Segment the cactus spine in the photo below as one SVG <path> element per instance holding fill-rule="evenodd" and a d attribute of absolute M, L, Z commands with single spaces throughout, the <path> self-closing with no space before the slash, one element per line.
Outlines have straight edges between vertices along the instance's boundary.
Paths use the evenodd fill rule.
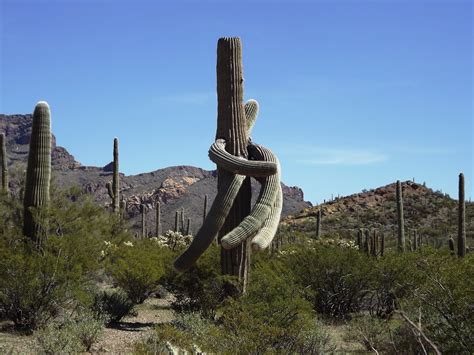
<path fill-rule="evenodd" d="M 113 178 L 112 183 L 108 182 L 106 185 L 108 193 L 112 200 L 112 208 L 114 213 L 119 213 L 120 209 L 119 183 L 119 163 L 118 138 L 114 138 L 113 157 Z"/>
<path fill-rule="evenodd" d="M 316 235 L 316 239 L 319 239 L 321 235 L 321 226 L 322 212 L 321 207 L 320 207 L 317 214 Z"/>
<path fill-rule="evenodd" d="M 459 257 L 464 257 L 466 254 L 466 236 L 465 213 L 465 198 L 464 181 L 464 177 L 463 173 L 459 173 L 459 183 L 458 202 L 459 206 L 458 207 L 458 238 L 457 245 L 458 249 L 457 252 Z"/>
<path fill-rule="evenodd" d="M 161 205 L 159 201 L 157 201 L 156 203 L 156 207 L 155 214 L 156 212 L 155 227 L 155 232 L 157 238 L 161 233 Z"/>
<path fill-rule="evenodd" d="M 2 179 L 1 184 L 2 188 L 2 192 L 6 194 L 9 194 L 9 189 L 8 172 L 7 163 L 6 142 L 6 137 L 4 133 L 0 133 L 0 159 L 2 175 Z"/>
<path fill-rule="evenodd" d="M 51 153 L 52 145 L 50 107 L 45 101 L 39 101 L 36 106 L 33 115 L 32 131 L 30 141 L 26 180 L 24 198 L 24 222 L 23 231 L 25 235 L 33 240 L 39 248 L 41 246 L 42 232 L 42 228 L 37 221 L 34 220 L 31 208 L 47 208 L 49 203 L 50 195 L 51 163 Z"/>
<path fill-rule="evenodd" d="M 396 184 L 396 197 L 397 205 L 398 227 L 398 251 L 402 253 L 405 252 L 405 242 L 404 221 L 403 204 L 402 187 L 400 181 L 398 180 Z"/>

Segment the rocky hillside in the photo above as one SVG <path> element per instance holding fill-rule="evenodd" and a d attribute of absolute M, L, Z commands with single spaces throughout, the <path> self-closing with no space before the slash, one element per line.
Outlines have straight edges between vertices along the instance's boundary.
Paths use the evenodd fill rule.
<path fill-rule="evenodd" d="M 282 226 L 287 229 L 305 232 L 315 236 L 317 211 L 322 208 L 322 235 L 337 235 L 348 238 L 354 238 L 356 232 L 359 228 L 383 231 L 394 238 L 397 230 L 396 183 L 388 185 L 371 190 L 336 199 L 317 206 L 306 208 L 299 212 L 282 220 Z M 411 181 L 404 181 L 402 185 L 404 204 L 405 227 L 410 236 L 415 229 L 433 243 L 445 243 L 449 235 L 455 237 L 457 230 L 457 201 L 447 195 Z M 474 236 L 474 203 L 466 203 L 466 214 L 468 245 L 472 245 L 472 240 Z"/>
<path fill-rule="evenodd" d="M 191 231 L 196 231 L 202 223 L 203 203 L 205 194 L 209 196 L 208 207 L 216 194 L 217 180 L 216 172 L 189 166 L 176 166 L 158 170 L 151 172 L 128 176 L 121 175 L 121 190 L 127 201 L 127 214 L 138 225 L 139 206 L 143 203 L 149 207 L 147 218 L 149 229 L 154 231 L 154 204 L 158 199 L 162 204 L 162 227 L 164 231 L 170 229 L 174 224 L 175 210 L 185 208 L 185 219 L 191 218 Z M 78 162 L 74 158 L 65 148 L 57 146 L 53 137 L 54 146 L 52 155 L 53 175 L 54 184 L 60 187 L 79 186 L 89 193 L 93 194 L 97 202 L 107 206 L 111 203 L 105 185 L 112 177 L 112 166 L 110 162 L 103 167 L 84 166 Z M 9 158 L 12 189 L 19 192 L 28 154 L 28 145 L 31 132 L 32 115 L 4 115 L 0 114 L 0 132 L 5 132 L 7 139 L 7 151 Z M 296 187 L 289 187 L 283 184 L 284 200 L 283 217 L 311 206 L 309 202 L 304 201 L 302 189 Z M 255 198 L 258 193 L 258 184 L 253 184 Z"/>

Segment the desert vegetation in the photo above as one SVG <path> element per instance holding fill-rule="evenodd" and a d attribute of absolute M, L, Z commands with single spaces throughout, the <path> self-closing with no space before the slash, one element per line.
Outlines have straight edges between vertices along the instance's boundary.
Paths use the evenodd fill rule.
<path fill-rule="evenodd" d="M 167 298 L 173 319 L 151 324 L 151 331 L 131 344 L 130 351 L 140 354 L 165 353 L 282 353 L 313 354 L 341 352 L 468 354 L 474 351 L 473 323 L 473 257 L 468 248 L 472 237 L 472 222 L 473 205 L 464 201 L 464 174 L 459 174 L 459 197 L 457 202 L 444 197 L 413 206 L 412 185 L 398 181 L 383 199 L 370 206 L 354 201 L 351 214 L 344 214 L 348 200 L 338 199 L 303 211 L 280 222 L 283 200 L 279 160 L 271 150 L 250 140 L 249 135 L 259 113 L 256 100 L 243 101 L 242 54 L 239 38 L 221 38 L 218 43 L 217 73 L 218 119 L 216 138 L 208 153 L 218 169 L 218 190 L 209 209 L 207 195 L 203 197 L 202 222 L 193 234 L 183 208 L 176 211 L 173 230 L 162 231 L 161 202 L 156 200 L 151 207 L 143 203 L 139 204 L 140 226 L 133 226 L 126 217 L 127 201 L 123 198 L 119 168 L 119 140 L 115 137 L 113 147 L 112 180 L 105 184 L 111 202 L 105 206 L 95 202 L 87 191 L 79 187 L 60 188 L 55 185 L 51 165 L 52 143 L 50 107 L 45 101 L 35 106 L 26 170 L 20 188 L 11 189 L 5 134 L 0 134 L 2 177 L 0 200 L 0 310 L 1 332 L 35 340 L 27 350 L 0 344 L 0 350 L 13 353 L 24 351 L 47 353 L 105 352 L 98 344 L 109 329 L 122 329 L 126 319 L 143 312 L 147 300 Z M 431 209 L 445 208 L 441 224 L 427 223 Z M 261 190 L 252 206 L 250 177 L 258 181 Z M 147 222 L 147 214 L 155 215 L 154 229 Z"/>

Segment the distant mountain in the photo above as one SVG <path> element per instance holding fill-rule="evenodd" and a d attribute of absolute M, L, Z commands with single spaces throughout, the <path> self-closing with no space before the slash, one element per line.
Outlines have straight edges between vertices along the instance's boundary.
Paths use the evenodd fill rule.
<path fill-rule="evenodd" d="M 305 232 L 315 236 L 316 224 L 316 217 L 319 209 L 322 208 L 322 235 L 336 235 L 354 239 L 357 230 L 361 228 L 382 231 L 395 238 L 397 231 L 396 184 L 392 183 L 388 185 L 371 190 L 335 199 L 317 206 L 308 207 L 293 215 L 287 217 L 282 221 L 282 225 L 291 230 Z M 411 239 L 414 230 L 423 235 L 434 244 L 447 243 L 448 236 L 453 236 L 456 241 L 457 229 L 457 213 L 458 201 L 439 191 L 434 191 L 423 184 L 419 184 L 412 181 L 402 181 L 406 238 Z M 466 216 L 468 245 L 473 246 L 472 240 L 474 236 L 474 203 L 466 202 Z M 455 175 L 453 184 L 457 183 Z"/>
<path fill-rule="evenodd" d="M 203 203 L 205 194 L 209 195 L 208 208 L 209 208 L 217 191 L 217 178 L 216 171 L 207 171 L 193 166 L 176 166 L 157 170 L 152 172 L 121 177 L 121 192 L 126 199 L 128 207 L 127 212 L 130 218 L 138 225 L 140 203 L 148 206 L 147 223 L 150 230 L 154 231 L 154 203 L 157 199 L 161 202 L 162 220 L 162 231 L 172 229 L 174 225 L 174 218 L 176 210 L 184 208 L 185 212 L 185 219 L 191 218 L 191 231 L 196 231 L 202 223 Z M 89 193 L 93 194 L 96 201 L 105 207 L 109 206 L 111 201 L 107 193 L 105 185 L 112 177 L 112 164 L 110 163 L 102 167 L 83 166 L 63 147 L 56 146 L 56 141 L 53 135 L 53 150 L 52 154 L 53 176 L 54 183 L 60 187 L 79 186 Z M 11 183 L 13 190 L 19 190 L 23 172 L 26 165 L 28 153 L 28 146 L 31 133 L 32 115 L 6 115 L 0 114 L 0 132 L 6 133 L 7 143 L 7 151 L 11 173 Z M 283 217 L 311 206 L 310 202 L 304 201 L 303 192 L 300 188 L 287 186 L 282 184 L 284 194 Z M 257 182 L 253 186 L 253 198 L 257 196 L 259 186 Z M 127 148 L 122 146 L 122 150 Z"/>

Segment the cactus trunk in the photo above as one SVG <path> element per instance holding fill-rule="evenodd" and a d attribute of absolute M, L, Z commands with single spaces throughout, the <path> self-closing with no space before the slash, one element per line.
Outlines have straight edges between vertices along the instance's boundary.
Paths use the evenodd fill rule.
<path fill-rule="evenodd" d="M 226 143 L 226 150 L 231 154 L 238 157 L 247 157 L 247 124 L 245 118 L 243 102 L 243 85 L 242 48 L 240 38 L 219 38 L 217 49 L 217 85 L 218 111 L 216 139 L 224 139 Z M 221 270 L 223 274 L 237 276 L 241 283 L 243 292 L 245 292 L 248 278 L 248 271 L 250 263 L 250 241 L 244 241 L 240 246 L 230 250 L 221 249 Z M 251 193 L 250 178 L 246 178 L 243 183 L 226 220 L 219 233 L 219 239 L 234 229 L 251 211 Z M 218 169 L 218 186 L 232 174 L 222 169 Z"/>
<path fill-rule="evenodd" d="M 186 228 L 186 232 L 185 235 L 190 235 L 190 221 L 191 221 L 189 217 L 187 220 Z"/>
<path fill-rule="evenodd" d="M 203 224 L 206 218 L 207 212 L 208 197 L 207 193 L 204 197 L 204 201 L 203 214 Z"/>
<path fill-rule="evenodd" d="M 384 256 L 385 242 L 385 234 L 383 233 L 381 234 L 380 249 L 380 256 L 382 257 Z"/>
<path fill-rule="evenodd" d="M 178 232 L 179 228 L 179 211 L 176 211 L 175 214 L 175 218 L 174 231 L 177 232 Z"/>
<path fill-rule="evenodd" d="M 146 206 L 143 204 L 140 205 L 141 219 L 141 234 L 142 238 L 145 238 L 147 234 L 146 231 Z"/>
<path fill-rule="evenodd" d="M 158 237 L 161 233 L 161 205 L 159 201 L 157 201 L 156 204 L 156 210 L 155 231 L 156 237 Z"/>
<path fill-rule="evenodd" d="M 402 253 L 405 252 L 405 240 L 404 223 L 403 202 L 402 189 L 400 181 L 397 181 L 396 186 L 396 197 L 397 205 L 398 227 L 398 251 Z"/>
<path fill-rule="evenodd" d="M 7 163 L 6 142 L 6 137 L 4 133 L 0 133 L 0 158 L 2 177 L 1 185 L 2 187 L 2 192 L 6 194 L 9 194 L 9 190 L 8 171 Z"/>
<path fill-rule="evenodd" d="M 465 213 L 465 198 L 464 181 L 464 177 L 463 173 L 459 173 L 459 183 L 458 204 L 459 202 L 458 211 L 458 238 L 457 245 L 458 249 L 457 252 L 459 257 L 464 257 L 466 254 L 466 236 Z"/>
<path fill-rule="evenodd" d="M 50 196 L 51 162 L 52 139 L 50 110 L 47 102 L 38 102 L 33 113 L 33 118 L 32 131 L 30 140 L 28 162 L 24 198 L 24 224 L 23 231 L 26 237 L 31 238 L 40 248 L 45 228 L 38 223 L 33 217 L 31 208 L 41 209 L 42 208 L 47 208 L 49 202 Z"/>
<path fill-rule="evenodd" d="M 321 226 L 322 212 L 320 207 L 317 214 L 316 235 L 316 239 L 319 239 L 321 235 Z"/>

